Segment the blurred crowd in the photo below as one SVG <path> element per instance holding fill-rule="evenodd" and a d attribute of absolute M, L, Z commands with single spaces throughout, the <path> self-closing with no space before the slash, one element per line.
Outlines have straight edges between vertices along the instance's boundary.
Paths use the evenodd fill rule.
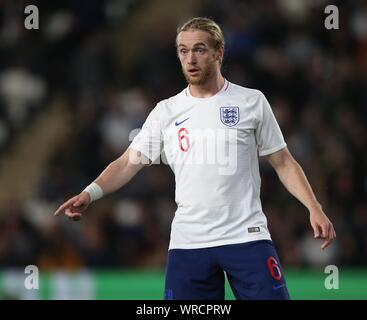
<path fill-rule="evenodd" d="M 42 269 L 92 267 L 164 267 L 171 223 L 176 207 L 174 200 L 174 176 L 167 165 L 155 165 L 143 169 L 127 186 L 91 205 L 81 223 L 73 223 L 64 217 L 54 218 L 51 213 L 66 199 L 78 193 L 99 175 L 103 169 L 130 145 L 132 130 L 141 127 L 146 117 L 157 102 L 179 92 L 186 86 L 176 55 L 174 44 L 177 21 L 166 20 L 145 35 L 125 73 L 120 69 L 127 43 L 115 36 L 120 28 L 129 28 L 124 22 L 133 11 L 144 10 L 145 1 L 94 1 L 62 1 L 37 2 L 43 15 L 39 33 L 25 32 L 16 17 L 17 8 L 9 3 L 2 7 L 0 53 L 0 147 L 16 136 L 16 130 L 32 120 L 32 109 L 47 110 L 47 102 L 53 94 L 63 92 L 69 103 L 69 110 L 73 115 L 67 134 L 55 142 L 57 148 L 50 158 L 32 198 L 24 204 L 11 198 L 6 209 L 0 216 L 0 267 L 36 264 Z M 225 35 L 226 47 L 223 74 L 230 81 L 247 87 L 260 89 L 269 100 L 291 152 L 303 168 L 324 210 L 335 225 L 337 236 L 335 243 L 324 252 L 320 251 L 321 242 L 314 240 L 307 210 L 285 190 L 274 171 L 264 159 L 260 159 L 263 210 L 267 216 L 272 237 L 283 265 L 287 267 L 320 266 L 331 264 L 358 266 L 366 264 L 367 258 L 367 3 L 363 1 L 332 1 L 339 9 L 339 30 L 326 30 L 324 26 L 326 1 L 275 0 L 271 1 L 226 1 L 202 0 L 191 16 L 211 16 L 221 25 Z"/>

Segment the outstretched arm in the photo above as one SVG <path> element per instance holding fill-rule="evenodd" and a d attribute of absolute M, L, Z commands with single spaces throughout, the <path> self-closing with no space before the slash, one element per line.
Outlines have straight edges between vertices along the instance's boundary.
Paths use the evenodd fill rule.
<path fill-rule="evenodd" d="M 138 151 L 129 148 L 118 158 L 114 161 L 110 163 L 94 182 L 98 184 L 102 189 L 104 195 L 111 193 L 119 189 L 128 183 L 144 166 L 141 161 L 139 161 Z"/>
<path fill-rule="evenodd" d="M 310 222 L 313 229 L 315 238 L 323 239 L 325 240 L 320 248 L 324 249 L 329 245 L 336 236 L 335 230 L 332 224 L 322 209 L 321 205 L 317 200 L 307 179 L 301 167 L 292 156 L 287 148 L 280 149 L 281 150 L 267 156 L 269 162 L 275 170 L 282 183 L 291 194 L 295 197 L 309 210 L 310 216 Z"/>
<path fill-rule="evenodd" d="M 104 195 L 114 192 L 128 183 L 136 174 L 140 170 L 144 167 L 142 159 L 138 152 L 134 149 L 129 148 L 118 158 L 109 164 L 103 172 L 98 177 L 94 182 L 92 190 L 88 192 L 87 191 L 83 191 L 78 195 L 71 198 L 64 203 L 56 210 L 54 214 L 57 215 L 64 211 L 65 215 L 76 221 L 80 219 L 82 215 L 81 213 L 86 210 L 90 203 L 94 200 L 91 191 L 94 193 L 99 194 L 96 198 L 97 199 Z"/>

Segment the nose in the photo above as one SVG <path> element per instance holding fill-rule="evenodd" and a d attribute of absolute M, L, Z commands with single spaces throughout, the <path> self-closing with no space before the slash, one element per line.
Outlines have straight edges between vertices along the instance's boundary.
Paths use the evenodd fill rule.
<path fill-rule="evenodd" d="M 188 53 L 187 60 L 190 65 L 195 65 L 197 63 L 195 54 L 194 53 L 191 49 Z"/>

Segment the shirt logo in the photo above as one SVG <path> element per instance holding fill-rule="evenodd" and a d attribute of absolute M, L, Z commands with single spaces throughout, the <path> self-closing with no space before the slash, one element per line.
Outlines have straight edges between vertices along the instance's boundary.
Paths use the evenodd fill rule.
<path fill-rule="evenodd" d="M 220 118 L 223 124 L 230 127 L 236 125 L 239 121 L 239 107 L 231 106 L 229 107 L 220 107 Z"/>
<path fill-rule="evenodd" d="M 250 227 L 249 229 L 248 227 L 248 232 L 251 233 L 253 233 L 260 232 L 260 228 L 258 227 Z"/>
<path fill-rule="evenodd" d="M 189 117 L 179 122 L 176 121 L 175 124 L 175 126 L 179 126 L 180 125 L 184 122 L 189 119 Z"/>

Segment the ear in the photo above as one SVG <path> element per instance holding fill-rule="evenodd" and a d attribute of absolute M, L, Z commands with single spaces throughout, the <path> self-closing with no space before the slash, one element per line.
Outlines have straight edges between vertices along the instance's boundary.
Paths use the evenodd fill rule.
<path fill-rule="evenodd" d="M 218 60 L 220 64 L 222 64 L 224 55 L 224 48 L 223 46 L 221 47 L 217 50 L 217 55 L 216 59 Z"/>

